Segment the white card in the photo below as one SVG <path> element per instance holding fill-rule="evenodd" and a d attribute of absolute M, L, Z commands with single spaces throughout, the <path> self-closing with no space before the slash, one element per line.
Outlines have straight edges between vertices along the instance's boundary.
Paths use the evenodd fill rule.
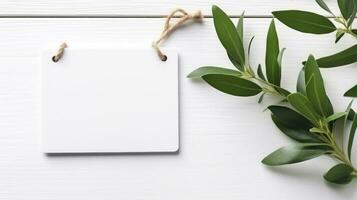
<path fill-rule="evenodd" d="M 43 118 L 42 122 L 44 153 L 75 153 L 98 152 L 173 152 L 179 149 L 178 74 L 178 54 L 172 50 L 165 50 L 168 59 L 165 63 L 160 60 L 153 49 L 105 48 L 85 48 L 79 49 L 67 48 L 63 57 L 55 64 L 51 59 L 55 50 L 45 50 L 42 57 L 43 95 Z"/>

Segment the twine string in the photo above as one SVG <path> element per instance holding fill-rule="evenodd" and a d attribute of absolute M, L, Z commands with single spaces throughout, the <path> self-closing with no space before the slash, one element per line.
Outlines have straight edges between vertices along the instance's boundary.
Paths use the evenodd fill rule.
<path fill-rule="evenodd" d="M 67 45 L 64 41 L 59 47 L 59 48 L 52 58 L 53 63 L 54 62 L 58 62 L 62 57 L 64 53 L 65 48 L 67 48 Z"/>
<path fill-rule="evenodd" d="M 162 61 L 166 61 L 167 60 L 167 56 L 161 51 L 159 46 L 163 41 L 166 38 L 173 32 L 178 28 L 182 26 L 185 22 L 190 21 L 194 21 L 201 22 L 203 18 L 201 11 L 197 11 L 192 14 L 187 13 L 185 10 L 181 9 L 176 9 L 169 14 L 166 19 L 164 27 L 158 39 L 152 43 L 153 48 L 155 49 L 159 57 Z M 56 52 L 52 58 L 53 63 L 54 62 L 58 62 L 63 56 L 65 49 L 66 47 L 67 49 L 67 45 L 64 41 L 60 46 L 57 52 Z M 171 21 L 178 13 L 181 14 L 181 15 L 176 23 L 172 24 L 170 23 Z"/>
<path fill-rule="evenodd" d="M 192 14 L 187 13 L 185 10 L 181 9 L 176 9 L 169 14 L 166 19 L 164 27 L 158 39 L 152 43 L 153 48 L 155 49 L 159 57 L 162 61 L 166 61 L 167 60 L 167 56 L 161 51 L 159 46 L 163 41 L 166 38 L 174 31 L 178 28 L 182 26 L 185 22 L 192 20 L 193 21 L 201 22 L 203 18 L 201 11 L 197 11 Z M 172 24 L 170 23 L 171 21 L 178 13 L 181 14 L 181 15 L 176 23 Z"/>

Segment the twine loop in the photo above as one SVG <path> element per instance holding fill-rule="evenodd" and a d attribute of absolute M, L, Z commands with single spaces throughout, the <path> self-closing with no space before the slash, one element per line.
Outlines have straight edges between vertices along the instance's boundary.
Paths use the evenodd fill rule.
<path fill-rule="evenodd" d="M 58 62 L 62 57 L 64 53 L 65 48 L 67 48 L 67 45 L 64 41 L 59 47 L 59 48 L 58 50 L 52 58 L 53 63 L 54 62 Z"/>
<path fill-rule="evenodd" d="M 193 13 L 189 14 L 185 10 L 181 9 L 176 9 L 169 14 L 166 19 L 163 31 L 161 33 L 158 39 L 152 43 L 153 48 L 155 49 L 159 57 L 162 61 L 166 61 L 167 60 L 167 56 L 161 51 L 159 46 L 162 41 L 166 38 L 175 30 L 181 26 L 186 22 L 192 20 L 190 21 L 195 21 L 200 22 L 203 20 L 203 16 L 201 11 L 197 11 Z M 181 15 L 176 23 L 172 24 L 169 22 L 175 17 L 175 15 L 179 13 Z"/>

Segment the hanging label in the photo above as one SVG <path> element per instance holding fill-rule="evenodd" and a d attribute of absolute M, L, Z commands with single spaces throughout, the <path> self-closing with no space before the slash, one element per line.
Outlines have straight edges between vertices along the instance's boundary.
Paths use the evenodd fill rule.
<path fill-rule="evenodd" d="M 179 149 L 179 123 L 178 56 L 176 52 L 165 48 L 165 53 L 168 58 L 166 62 L 162 62 L 151 48 L 144 49 L 116 48 L 89 49 L 77 49 L 67 48 L 62 58 L 57 62 L 52 62 L 53 50 L 45 50 L 42 57 L 43 95 L 43 138 L 44 152 L 49 153 L 122 152 L 173 152 Z"/>

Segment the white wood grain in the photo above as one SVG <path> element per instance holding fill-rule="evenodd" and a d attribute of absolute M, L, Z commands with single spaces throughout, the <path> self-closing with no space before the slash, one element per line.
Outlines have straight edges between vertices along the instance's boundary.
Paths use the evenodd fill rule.
<path fill-rule="evenodd" d="M 102 0 L 50 0 L 2 0 L 0 3 L 0 15 L 7 16 L 19 16 L 37 15 L 52 16 L 104 16 L 159 16 L 166 15 L 175 8 L 183 8 L 189 10 L 202 10 L 206 16 L 211 16 L 211 4 L 217 4 L 223 8 L 231 15 L 239 15 L 245 10 L 247 16 L 266 15 L 270 15 L 271 11 L 282 9 L 300 9 L 318 12 L 327 15 L 313 0 L 222 0 L 218 1 L 198 0 L 164 0 Z M 334 10 L 336 10 L 336 0 L 326 0 L 327 4 Z"/>
<path fill-rule="evenodd" d="M 150 45 L 153 38 L 158 35 L 163 19 L 0 19 L 0 26 L 0 199 L 9 200 L 37 200 L 152 199 L 226 199 L 263 199 L 292 200 L 317 198 L 326 200 L 349 199 L 357 199 L 356 182 L 346 187 L 332 187 L 324 182 L 321 176 L 335 162 L 325 157 L 289 167 L 269 168 L 262 165 L 260 161 L 264 156 L 279 147 L 291 142 L 274 127 L 267 112 L 262 112 L 265 107 L 256 103 L 257 98 L 239 98 L 220 93 L 199 81 L 193 81 L 184 78 L 189 72 L 202 65 L 214 65 L 231 67 L 222 48 L 217 39 L 210 19 L 201 24 L 178 30 L 164 45 L 177 48 L 180 54 L 181 128 L 181 150 L 178 154 L 100 155 L 49 157 L 41 153 L 41 131 L 39 127 L 40 114 L 39 107 L 40 51 L 43 46 L 57 46 L 62 41 L 67 41 L 70 48 L 77 45 L 97 43 Z M 335 46 L 333 42 L 334 35 L 315 36 L 302 34 L 289 29 L 277 23 L 282 45 L 288 48 L 284 59 L 283 78 L 283 85 L 293 90 L 301 61 L 311 52 L 318 56 L 325 55 L 346 47 L 351 40 L 344 38 L 341 43 Z M 341 97 L 344 91 L 356 82 L 357 69 L 355 65 L 333 70 L 323 70 L 326 80 L 328 91 L 339 112 L 349 100 Z M 265 35 L 270 19 L 247 19 L 245 29 L 247 33 L 246 40 L 255 33 L 256 37 L 253 46 L 251 59 L 254 66 L 264 61 Z"/>

